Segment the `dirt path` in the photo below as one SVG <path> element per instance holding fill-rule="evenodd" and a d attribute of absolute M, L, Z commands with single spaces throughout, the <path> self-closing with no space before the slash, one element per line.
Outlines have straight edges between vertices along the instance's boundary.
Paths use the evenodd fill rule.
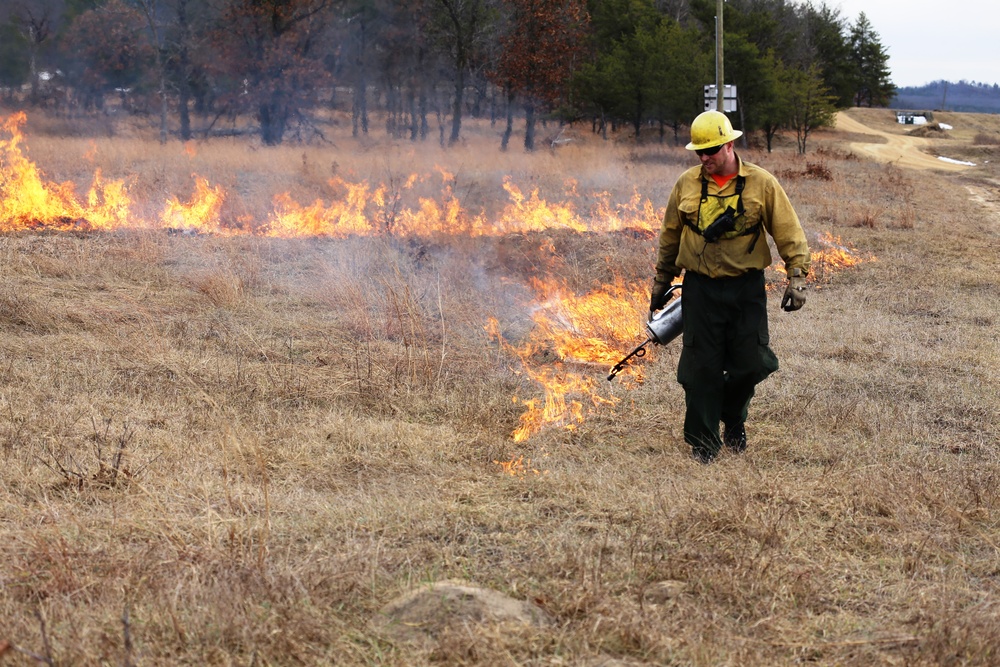
<path fill-rule="evenodd" d="M 885 143 L 851 142 L 851 149 L 882 162 L 890 162 L 902 167 L 918 169 L 934 169 L 948 171 L 963 171 L 969 169 L 968 165 L 954 163 L 939 159 L 925 152 L 924 149 L 929 148 L 930 142 L 923 138 L 884 132 L 865 125 L 840 111 L 836 119 L 836 129 L 853 133 L 873 135 L 885 139 Z"/>
<path fill-rule="evenodd" d="M 971 200 L 988 210 L 995 219 L 1000 220 L 1000 196 L 996 189 L 976 186 L 967 184 L 966 188 L 970 195 Z"/>

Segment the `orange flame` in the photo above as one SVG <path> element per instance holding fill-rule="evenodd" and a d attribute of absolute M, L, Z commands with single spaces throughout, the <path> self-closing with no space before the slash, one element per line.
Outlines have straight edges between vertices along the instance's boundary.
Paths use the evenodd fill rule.
<path fill-rule="evenodd" d="M 543 398 L 515 399 L 526 408 L 511 438 L 519 443 L 545 427 L 559 427 L 571 430 L 584 421 L 589 413 L 600 406 L 612 406 L 620 402 L 618 397 L 602 392 L 602 380 L 608 369 L 624 356 L 626 350 L 642 340 L 640 305 L 648 296 L 646 287 L 628 286 L 619 281 L 578 297 L 557 281 L 538 280 L 532 283 L 538 297 L 532 317 L 535 325 L 526 341 L 517 346 L 503 341 L 498 323 L 494 319 L 487 327 L 488 333 L 519 359 L 522 372 L 543 389 Z M 626 373 L 638 382 L 642 381 L 641 367 L 628 367 Z M 595 375 L 595 367 L 601 370 Z"/>
<path fill-rule="evenodd" d="M 424 178 L 413 174 L 394 184 L 351 183 L 336 177 L 328 183 L 341 196 L 328 203 L 318 199 L 306 206 L 295 201 L 287 192 L 274 195 L 272 212 L 266 220 L 238 220 L 239 224 L 227 228 L 221 217 L 226 192 L 219 186 L 213 186 L 203 177 L 194 174 L 194 193 L 187 203 L 170 196 L 158 221 L 137 221 L 124 181 L 105 181 L 97 169 L 92 186 L 82 202 L 77 196 L 74 183 L 48 183 L 38 169 L 23 153 L 21 127 L 27 120 L 22 111 L 0 123 L 0 232 L 37 227 L 105 229 L 158 226 L 204 233 L 260 233 L 280 237 L 292 237 L 368 235 L 431 235 L 442 234 L 479 236 L 561 229 L 577 231 L 608 231 L 631 228 L 653 231 L 659 224 L 651 202 L 635 192 L 630 202 L 615 205 L 607 191 L 584 197 L 577 193 L 575 181 L 568 181 L 565 202 L 551 203 L 541 197 L 537 186 L 527 195 L 507 176 L 502 184 L 509 200 L 497 215 L 468 210 L 454 193 L 455 175 L 437 166 L 442 185 L 437 197 L 416 197 L 416 205 L 406 205 L 403 196 Z M 182 147 L 188 158 L 196 155 L 195 147 L 189 142 Z M 97 148 L 91 147 L 86 159 L 95 160 Z"/>
<path fill-rule="evenodd" d="M 131 216 L 130 208 L 131 202 L 123 181 L 103 181 L 101 169 L 96 169 L 93 183 L 87 194 L 86 218 L 93 228 L 111 230 L 128 226 Z"/>
<path fill-rule="evenodd" d="M 548 475 L 548 470 L 540 470 L 534 467 L 530 458 L 526 458 L 523 454 L 516 456 L 512 456 L 510 460 L 506 461 L 495 460 L 492 462 L 500 467 L 502 474 L 521 478 L 525 477 L 529 474 L 538 475 Z"/>
<path fill-rule="evenodd" d="M 874 261 L 878 259 L 871 253 L 860 253 L 847 242 L 842 240 L 828 232 L 824 232 L 819 235 L 818 240 L 822 248 L 811 253 L 811 260 L 813 264 L 830 269 L 840 269 L 852 267 L 866 261 Z"/>
<path fill-rule="evenodd" d="M 81 217 L 82 209 L 75 199 L 72 183 L 54 184 L 45 185 L 41 172 L 21 153 L 20 144 L 23 138 L 19 127 L 26 122 L 26 116 L 22 111 L 6 119 L 0 127 L 4 134 L 10 134 L 10 139 L 0 138 L 0 200 L 0 223 L 5 231 L 20 228 L 29 228 L 55 221 L 66 224 Z"/>
<path fill-rule="evenodd" d="M 183 204 L 175 197 L 171 198 L 167 203 L 161 217 L 163 226 L 169 229 L 176 229 L 207 233 L 218 233 L 224 231 L 221 226 L 220 213 L 225 196 L 224 192 L 219 186 L 211 187 L 206 179 L 196 176 L 195 190 L 189 203 Z"/>
<path fill-rule="evenodd" d="M 46 183 L 41 172 L 23 153 L 20 146 L 23 139 L 20 128 L 26 121 L 26 114 L 19 112 L 6 119 L 0 126 L 0 223 L 0 232 L 34 227 L 112 229 L 128 224 L 130 203 L 124 183 L 120 181 L 104 181 L 100 169 L 95 172 L 94 180 L 84 202 L 78 201 L 72 181 L 59 184 Z"/>
<path fill-rule="evenodd" d="M 527 200 L 518 187 L 512 183 L 510 177 L 504 177 L 503 186 L 511 199 L 511 203 L 500 217 L 496 227 L 502 233 L 536 231 L 552 229 L 568 229 L 579 232 L 587 231 L 587 227 L 576 214 L 571 204 L 549 204 L 538 197 L 538 188 L 534 188 Z"/>

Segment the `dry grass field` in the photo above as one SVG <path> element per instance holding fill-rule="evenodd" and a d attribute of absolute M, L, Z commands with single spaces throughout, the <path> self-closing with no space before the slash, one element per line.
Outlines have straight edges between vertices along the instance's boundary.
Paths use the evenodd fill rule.
<path fill-rule="evenodd" d="M 779 311 L 782 275 L 772 271 L 771 334 L 782 369 L 759 387 L 748 425 L 749 451 L 703 466 L 692 461 L 680 435 L 684 396 L 674 379 L 678 346 L 657 347 L 612 383 L 605 380 L 610 365 L 641 341 L 659 217 L 673 183 L 692 155 L 672 145 L 600 140 L 579 126 L 557 150 L 498 152 L 499 130 L 467 122 L 465 143 L 451 150 L 331 132 L 327 145 L 263 148 L 244 138 L 159 146 L 151 129 L 119 126 L 88 134 L 57 119 L 7 120 L 0 144 L 0 663 L 67 665 L 879 665 L 991 665 L 1000 662 L 1000 368 L 996 254 L 1000 233 L 998 116 L 941 113 L 934 118 L 954 128 L 928 140 L 933 153 L 977 164 L 960 170 L 913 169 L 872 161 L 851 145 L 881 138 L 829 129 L 811 137 L 807 156 L 797 156 L 790 136 L 770 154 L 751 148 L 739 152 L 781 177 L 817 256 L 807 305 L 795 314 Z M 390 601 L 445 580 L 488 589 L 531 607 L 528 619 L 476 607 L 472 594 L 412 605 L 397 618 Z M 889 110 L 850 110 L 849 116 L 876 131 L 906 135 Z M 44 185 L 41 196 L 28 196 L 33 177 Z"/>

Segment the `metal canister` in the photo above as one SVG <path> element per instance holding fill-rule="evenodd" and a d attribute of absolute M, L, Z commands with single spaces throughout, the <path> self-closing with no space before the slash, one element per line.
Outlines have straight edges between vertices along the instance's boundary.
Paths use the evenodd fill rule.
<path fill-rule="evenodd" d="M 631 357 L 641 357 L 645 355 L 645 347 L 651 342 L 663 345 L 668 343 L 679 336 L 683 329 L 681 309 L 681 298 L 679 297 L 672 301 L 664 308 L 652 315 L 646 326 L 647 339 L 635 348 L 612 368 L 607 378 L 610 382 L 625 366 Z M 672 285 L 665 294 L 669 295 L 681 288 L 681 285 Z"/>
<path fill-rule="evenodd" d="M 676 297 L 666 307 L 655 313 L 646 325 L 647 334 L 650 340 L 661 345 L 665 345 L 681 335 L 683 328 L 681 297 Z M 679 284 L 670 286 L 667 292 L 668 295 L 681 288 Z"/>

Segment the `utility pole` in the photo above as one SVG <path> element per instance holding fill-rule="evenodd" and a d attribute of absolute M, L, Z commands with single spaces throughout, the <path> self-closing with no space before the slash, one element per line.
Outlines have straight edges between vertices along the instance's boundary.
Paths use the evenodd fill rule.
<path fill-rule="evenodd" d="M 723 53 L 723 10 L 724 0 L 717 0 L 716 31 L 716 76 L 717 110 L 724 113 L 724 76 Z"/>

